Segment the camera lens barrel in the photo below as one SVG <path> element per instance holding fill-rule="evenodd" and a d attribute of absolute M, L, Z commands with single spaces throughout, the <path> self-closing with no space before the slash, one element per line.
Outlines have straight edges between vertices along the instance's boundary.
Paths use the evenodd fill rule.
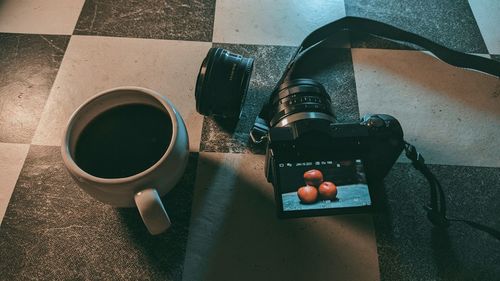
<path fill-rule="evenodd" d="M 294 122 L 306 119 L 324 119 L 335 123 L 335 116 L 331 104 L 331 99 L 322 85 L 314 80 L 308 79 L 297 79 L 284 83 L 279 87 L 278 92 L 273 94 L 270 127 L 282 127 Z"/>
<path fill-rule="evenodd" d="M 196 104 L 196 108 L 199 113 L 207 116 L 211 115 L 226 118 L 236 119 L 240 117 L 242 107 L 245 99 L 250 78 L 253 67 L 253 59 L 234 54 L 222 48 L 211 48 L 208 53 L 202 64 L 197 78 L 195 94 Z"/>

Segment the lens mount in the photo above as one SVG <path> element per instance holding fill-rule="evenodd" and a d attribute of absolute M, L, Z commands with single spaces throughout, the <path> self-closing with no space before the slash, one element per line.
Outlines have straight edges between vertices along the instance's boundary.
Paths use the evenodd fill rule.
<path fill-rule="evenodd" d="M 335 119 L 331 104 L 331 99 L 322 85 L 314 80 L 308 79 L 296 79 L 282 84 L 273 96 L 271 107 L 271 116 L 270 127 L 278 126 L 281 127 L 300 120 L 307 119 L 325 119 L 333 122 Z"/>
<path fill-rule="evenodd" d="M 231 119 L 239 119 L 246 95 L 253 66 L 253 59 L 234 54 L 222 48 L 211 48 L 204 60 L 201 66 L 197 79 L 195 92 L 196 108 L 199 113 L 206 116 L 214 116 Z"/>

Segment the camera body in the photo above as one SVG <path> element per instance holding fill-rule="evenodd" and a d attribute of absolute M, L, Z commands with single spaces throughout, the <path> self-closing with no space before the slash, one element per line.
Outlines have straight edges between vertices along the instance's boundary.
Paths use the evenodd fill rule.
<path fill-rule="evenodd" d="M 265 168 L 266 179 L 274 186 L 278 217 L 294 217 L 363 212 L 371 210 L 378 200 L 378 192 L 375 187 L 387 174 L 404 148 L 403 132 L 399 123 L 394 117 L 383 114 L 371 114 L 363 117 L 359 123 L 337 123 L 322 119 L 306 119 L 297 121 L 282 127 L 274 127 L 269 130 Z M 293 185 L 295 189 L 303 184 L 299 179 L 304 172 L 312 169 L 323 171 L 325 181 L 330 180 L 336 184 L 339 191 L 337 202 L 333 202 L 329 204 L 320 201 L 313 204 L 298 204 L 289 185 Z M 359 188 L 359 184 L 366 184 L 365 191 L 360 190 L 355 194 L 340 193 L 341 184 L 346 187 L 343 191 Z M 350 204 L 341 204 L 348 196 L 351 200 Z M 344 163 L 352 163 L 352 172 L 349 172 L 349 166 Z M 296 181 L 290 181 L 294 176 Z"/>

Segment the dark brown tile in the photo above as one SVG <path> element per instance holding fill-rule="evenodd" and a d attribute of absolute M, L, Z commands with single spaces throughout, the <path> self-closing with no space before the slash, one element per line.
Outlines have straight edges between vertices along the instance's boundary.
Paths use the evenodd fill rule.
<path fill-rule="evenodd" d="M 444 0 L 440 1 L 426 0 L 422 0 L 417 2 L 409 0 L 345 0 L 346 12 L 347 16 L 358 16 L 378 20 L 415 33 L 425 37 L 453 49 L 473 53 L 488 53 L 487 49 L 471 9 L 467 0 Z M 387 48 L 394 48 L 394 44 L 387 45 L 384 41 L 371 39 L 362 37 L 355 37 L 352 43 L 354 47 Z M 400 44 L 397 48 L 401 48 Z"/>
<path fill-rule="evenodd" d="M 0 142 L 23 143 L 30 143 L 38 123 L 40 116 L 62 60 L 64 53 L 69 41 L 69 36 L 13 34 L 0 33 L 0 68 L 2 72 L 0 79 Z"/>
<path fill-rule="evenodd" d="M 110 0 L 86 0 L 78 21 L 76 25 L 74 34 L 142 38 L 169 39 L 173 39 L 197 41 L 211 41 L 212 37 L 215 8 L 215 0 L 209 0 L 182 1 L 150 0 L 144 1 Z"/>
<path fill-rule="evenodd" d="M 29 153 L 13 194 L 0 230 L 0 253 L 2 260 L 0 267 L 3 279 L 10 280 L 43 279 L 48 280 L 112 280 L 116 279 L 139 280 L 181 280 L 191 209 L 193 187 L 198 155 L 192 154 L 185 175 L 181 181 L 163 200 L 173 223 L 168 232 L 158 236 L 149 235 L 139 216 L 137 209 L 117 209 L 96 201 L 77 187 L 66 171 L 61 160 L 59 147 L 39 146 L 32 146 Z"/>

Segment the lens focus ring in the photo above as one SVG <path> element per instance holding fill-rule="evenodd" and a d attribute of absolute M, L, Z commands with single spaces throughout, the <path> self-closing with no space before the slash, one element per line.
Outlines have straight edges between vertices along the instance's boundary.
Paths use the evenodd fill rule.
<path fill-rule="evenodd" d="M 297 79 L 281 86 L 278 93 L 274 97 L 272 107 L 273 109 L 271 114 L 272 118 L 270 124 L 273 127 L 283 119 L 291 115 L 304 112 L 311 112 L 324 113 L 318 116 L 329 116 L 334 120 L 334 114 L 331 105 L 331 99 L 322 85 L 310 79 Z"/>

